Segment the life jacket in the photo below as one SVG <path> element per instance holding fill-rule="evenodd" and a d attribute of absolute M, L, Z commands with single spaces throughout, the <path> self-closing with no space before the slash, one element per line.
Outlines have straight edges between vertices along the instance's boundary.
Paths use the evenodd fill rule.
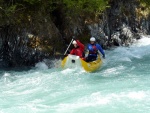
<path fill-rule="evenodd" d="M 97 54 L 98 52 L 98 50 L 95 44 L 89 46 L 92 46 L 92 48 L 90 47 L 92 49 L 89 49 L 89 54 Z"/>
<path fill-rule="evenodd" d="M 83 56 L 84 58 L 82 50 L 78 47 L 77 47 L 73 49 L 70 54 L 78 56 L 82 58 Z"/>
<path fill-rule="evenodd" d="M 84 48 L 84 46 L 80 41 L 76 40 L 78 46 L 77 47 L 72 49 L 70 53 L 70 54 L 78 56 L 81 58 L 83 58 L 85 56 L 84 51 L 85 46 Z"/>
<path fill-rule="evenodd" d="M 73 49 L 73 55 L 77 55 L 78 57 L 79 50 L 80 52 L 79 46 Z"/>

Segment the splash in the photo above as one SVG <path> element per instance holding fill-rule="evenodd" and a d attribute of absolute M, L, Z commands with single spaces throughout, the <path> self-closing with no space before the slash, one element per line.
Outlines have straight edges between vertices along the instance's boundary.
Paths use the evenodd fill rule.
<path fill-rule="evenodd" d="M 44 62 L 40 62 L 38 63 L 34 66 L 38 69 L 43 70 L 48 69 L 48 67 Z"/>
<path fill-rule="evenodd" d="M 149 70 L 150 66 L 149 62 L 150 62 L 149 56 L 150 54 L 149 49 L 150 45 L 148 44 L 149 38 L 142 39 L 137 41 L 134 45 L 127 47 L 120 47 L 110 50 L 112 51 L 106 50 L 106 58 L 103 65 L 101 69 L 93 73 L 88 73 L 84 72 L 79 68 L 69 69 L 61 69 L 57 68 L 61 60 L 45 60 L 42 62 L 37 63 L 35 67 L 28 71 L 19 70 L 19 72 L 13 71 L 6 72 L 2 71 L 2 75 L 0 79 L 0 113 L 58 113 L 96 113 L 117 113 L 120 111 L 126 113 L 146 113 L 150 112 L 149 106 L 150 101 L 149 97 L 150 93 L 149 85 L 150 81 Z M 138 45 L 141 43 L 142 47 Z M 48 68 L 52 66 L 54 68 Z"/>
<path fill-rule="evenodd" d="M 147 36 L 141 36 L 141 39 L 140 39 L 135 43 L 132 45 L 139 47 L 146 46 L 150 45 L 150 36 L 149 35 Z"/>

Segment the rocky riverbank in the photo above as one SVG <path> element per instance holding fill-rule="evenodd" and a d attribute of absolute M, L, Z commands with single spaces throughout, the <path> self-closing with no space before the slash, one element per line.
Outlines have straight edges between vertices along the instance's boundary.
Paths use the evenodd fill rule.
<path fill-rule="evenodd" d="M 53 56 L 56 56 L 63 53 L 67 47 L 72 37 L 75 36 L 85 44 L 89 43 L 89 37 L 94 36 L 97 40 L 97 42 L 101 44 L 104 49 L 108 49 L 114 46 L 128 46 L 141 37 L 141 35 L 148 35 L 150 32 L 150 15 L 149 8 L 145 2 L 140 2 L 137 0 L 109 0 L 106 8 L 97 15 L 85 13 L 83 14 L 75 14 L 71 16 L 66 13 L 66 9 L 64 9 L 64 6 L 59 4 L 59 7 L 55 8 L 50 12 L 46 9 L 35 9 L 38 8 L 32 5 L 26 5 L 30 7 L 31 11 L 25 10 L 20 10 L 12 14 L 11 12 L 13 18 L 9 18 L 5 14 L 5 18 L 1 15 L 6 12 L 0 7 L 1 16 L 0 18 L 2 23 L 0 25 L 0 66 L 3 67 L 29 66 L 33 65 L 37 62 L 41 61 L 45 58 L 49 58 Z M 22 12 L 22 15 L 18 14 Z M 18 7 L 25 8 L 20 6 Z"/>

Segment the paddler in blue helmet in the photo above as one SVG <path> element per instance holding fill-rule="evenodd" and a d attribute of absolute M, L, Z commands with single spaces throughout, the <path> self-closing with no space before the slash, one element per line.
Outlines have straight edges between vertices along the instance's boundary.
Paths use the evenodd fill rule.
<path fill-rule="evenodd" d="M 95 61 L 97 58 L 97 57 L 98 52 L 99 50 L 102 55 L 104 59 L 105 58 L 105 54 L 100 44 L 97 44 L 96 41 L 95 37 L 91 37 L 90 40 L 90 45 L 89 43 L 87 47 L 88 51 L 88 55 L 86 59 L 87 62 Z"/>

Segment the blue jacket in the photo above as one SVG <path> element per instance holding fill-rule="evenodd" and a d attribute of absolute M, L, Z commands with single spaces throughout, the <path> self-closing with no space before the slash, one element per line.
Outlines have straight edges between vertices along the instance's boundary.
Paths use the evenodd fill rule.
<path fill-rule="evenodd" d="M 97 56 L 97 51 L 99 50 L 103 56 L 104 58 L 105 56 L 105 54 L 102 48 L 99 44 L 88 44 L 89 55 L 92 56 Z"/>

